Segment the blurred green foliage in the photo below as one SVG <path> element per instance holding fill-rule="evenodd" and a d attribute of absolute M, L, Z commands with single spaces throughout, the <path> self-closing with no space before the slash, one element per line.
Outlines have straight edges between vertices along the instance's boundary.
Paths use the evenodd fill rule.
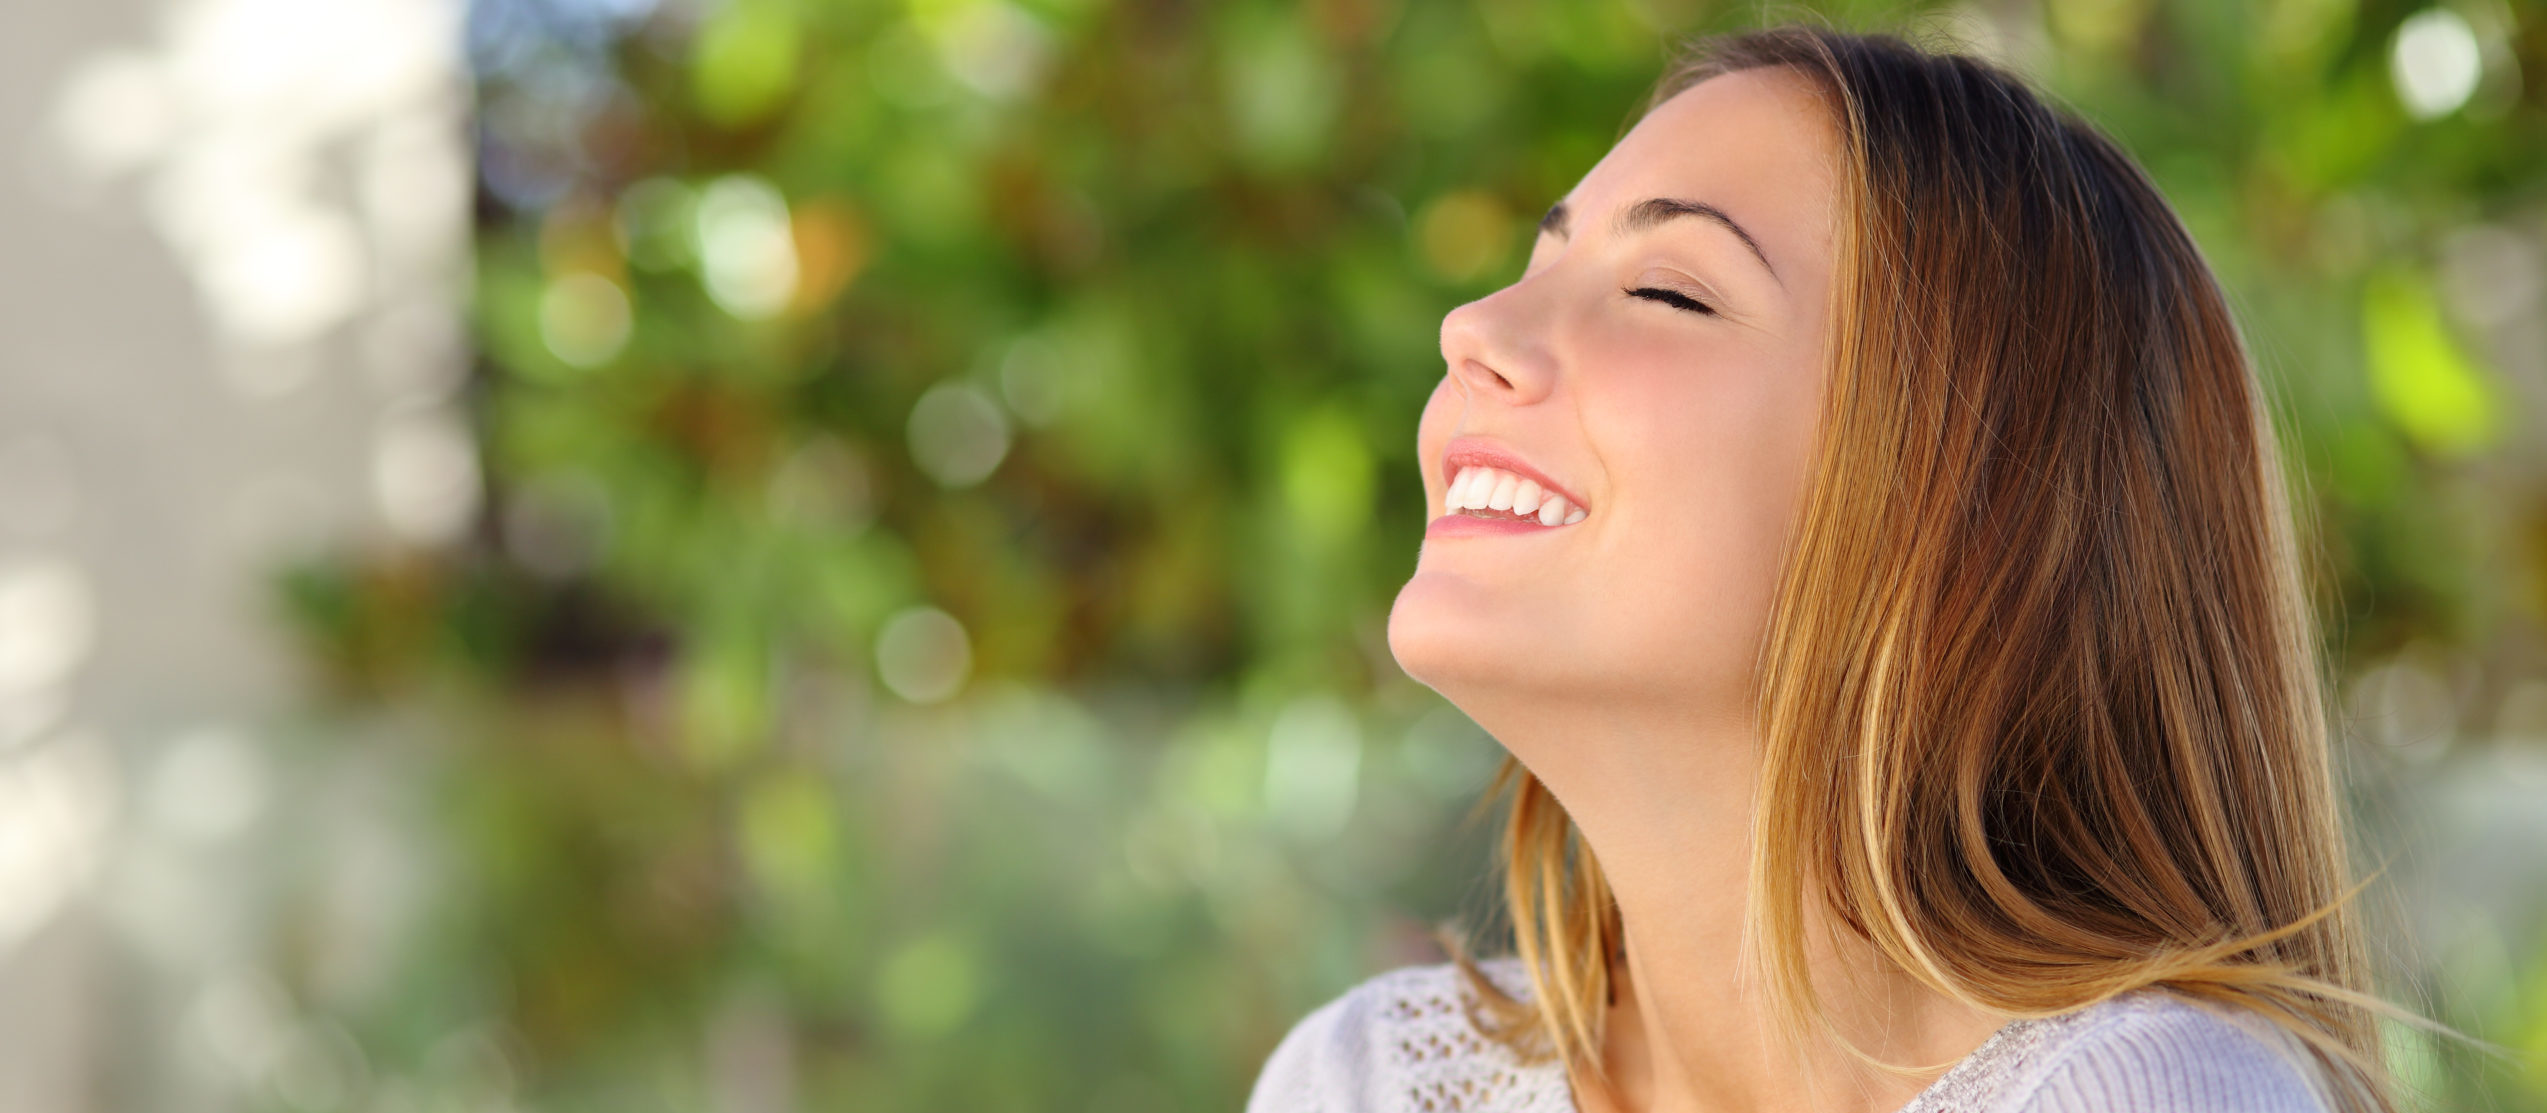
<path fill-rule="evenodd" d="M 1455 823 L 1498 756 L 1491 740 L 1393 667 L 1381 630 L 1423 528 L 1414 419 L 1437 378 L 1440 314 L 1515 274 L 1537 215 L 1607 150 L 1680 34 L 1753 25 L 1749 12 L 1671 0 L 1132 3 L 1127 0 L 741 0 L 658 8 L 628 0 L 478 0 L 470 28 L 480 110 L 475 395 L 488 497 L 475 535 L 450 551 L 352 555 L 284 581 L 314 658 L 347 706 L 427 709 L 444 861 L 431 925 L 380 996 L 336 1005 L 384 1074 L 446 1059 L 452 1031 L 486 1032 L 515 1103 L 550 1109 L 1232 1109 L 1285 1026 L 1359 976 L 1430 956 L 1423 925 L 1485 901 L 1483 834 Z M 2462 7 L 2487 75 L 2448 112 L 2419 120 L 2400 98 L 2395 3 L 2077 0 L 1946 22 L 2011 54 L 2145 159 L 2232 288 L 2281 410 L 2328 573 L 2330 633 L 2346 670 L 2419 640 L 2478 647 L 2539 625 L 2547 562 L 2501 536 L 2547 537 L 2536 449 L 2516 435 L 2509 389 L 2446 244 L 2538 195 L 2547 162 L 2538 13 Z M 2494 1074 L 2449 1091 L 2452 1102 L 2547 1103 L 2547 1082 Z M 1846 4 L 1819 9 L 1858 27 L 1914 14 Z M 2528 994 L 2525 1033 L 2547 1033 L 2547 994 Z"/>

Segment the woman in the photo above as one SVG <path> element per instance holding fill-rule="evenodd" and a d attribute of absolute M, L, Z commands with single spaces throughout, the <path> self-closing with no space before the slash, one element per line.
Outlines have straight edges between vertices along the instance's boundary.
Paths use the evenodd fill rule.
<path fill-rule="evenodd" d="M 1370 980 L 1299 1022 L 1265 1065 L 1249 1110 L 1859 1111 L 2396 1109 L 2373 1014 L 2437 1027 L 2372 995 L 2321 712 L 2322 683 L 2269 414 L 2228 309 L 2198 250 L 2144 174 L 2107 139 L 1989 64 L 1882 37 L 1787 27 L 1703 41 L 1662 81 L 1636 126 L 1549 213 L 1521 278 L 1444 319 L 1445 373 L 1417 432 L 1432 522 L 1388 629 L 1399 664 L 1461 707 L 1507 748 L 1506 903 L 1517 955 L 1406 968 Z"/>

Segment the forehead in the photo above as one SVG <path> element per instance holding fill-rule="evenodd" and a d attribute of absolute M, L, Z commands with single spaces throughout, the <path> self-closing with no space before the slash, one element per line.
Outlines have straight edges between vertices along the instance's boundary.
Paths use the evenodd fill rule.
<path fill-rule="evenodd" d="M 1758 68 L 1714 76 L 1676 94 L 1652 110 L 1595 166 L 1566 198 L 1578 229 L 1647 197 L 1674 197 L 1711 203 L 1729 212 L 1758 238 L 1774 260 L 1826 254 L 1836 167 L 1836 130 L 1830 114 L 1803 76 L 1782 68 Z"/>

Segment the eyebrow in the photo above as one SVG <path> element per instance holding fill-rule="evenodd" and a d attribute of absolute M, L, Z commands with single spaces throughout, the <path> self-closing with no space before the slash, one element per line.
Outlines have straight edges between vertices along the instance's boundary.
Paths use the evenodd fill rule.
<path fill-rule="evenodd" d="M 1648 230 L 1678 218 L 1697 217 L 1712 221 L 1737 236 L 1783 288 L 1783 281 L 1756 240 L 1733 218 L 1718 207 L 1704 202 L 1673 198 L 1655 197 L 1639 202 L 1621 212 L 1614 223 L 1613 234 L 1626 235 Z M 1541 233 L 1570 239 L 1569 219 L 1571 210 L 1561 199 L 1545 215 L 1538 226 Z"/>

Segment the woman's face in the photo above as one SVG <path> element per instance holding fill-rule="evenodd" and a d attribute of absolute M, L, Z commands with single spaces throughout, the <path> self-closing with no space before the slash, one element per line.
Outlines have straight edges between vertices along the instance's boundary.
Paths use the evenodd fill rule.
<path fill-rule="evenodd" d="M 1560 201 L 1517 282 L 1447 314 L 1440 333 L 1447 372 L 1423 411 L 1417 438 L 1431 522 L 1414 572 L 1390 612 L 1389 645 L 1402 667 L 1495 731 L 1499 717 L 1622 697 L 1708 715 L 1750 715 L 1750 679 L 1783 546 L 1800 497 L 1824 388 L 1824 328 L 1833 258 L 1835 139 L 1829 116 L 1798 74 L 1762 68 L 1710 78 L 1655 107 Z M 1565 512 L 1494 523 L 1448 508 L 1454 480 L 1467 464 L 1492 462 L 1570 494 Z"/>

